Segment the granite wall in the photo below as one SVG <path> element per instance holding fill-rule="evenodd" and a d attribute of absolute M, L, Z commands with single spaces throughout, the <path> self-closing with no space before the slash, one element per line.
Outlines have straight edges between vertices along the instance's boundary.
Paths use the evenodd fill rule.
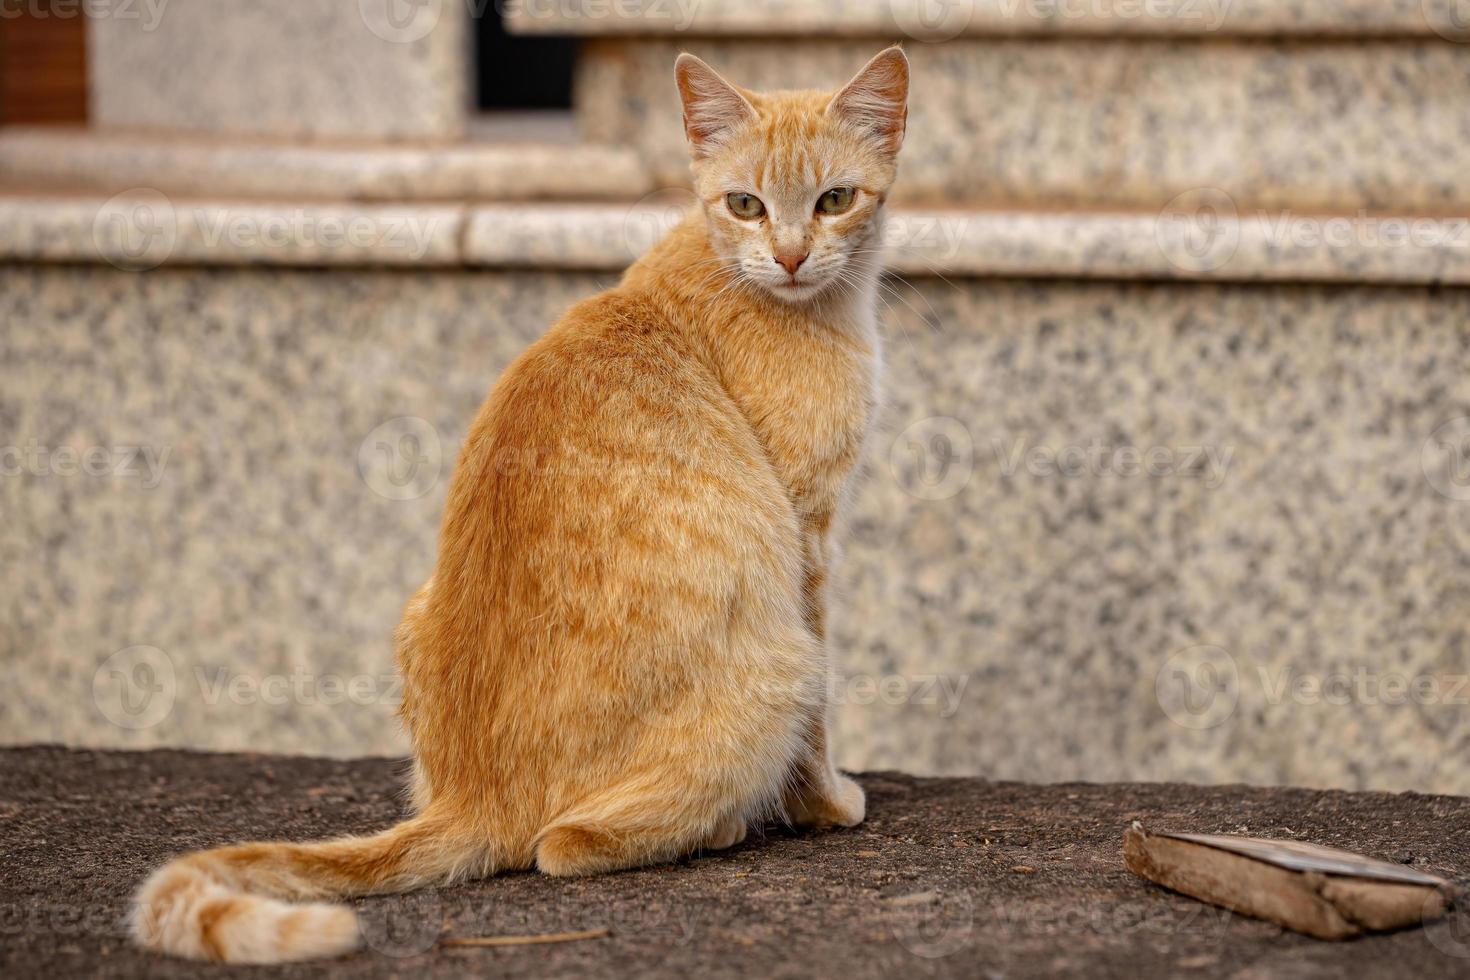
<path fill-rule="evenodd" d="M 1239 206 L 1350 210 L 1361 208 L 1454 209 L 1470 204 L 1470 175 L 1462 149 L 1470 140 L 1470 47 L 1435 36 L 1356 40 L 1201 36 L 1188 38 L 1072 37 L 1048 38 L 961 37 L 943 44 L 907 44 L 913 76 L 898 201 L 961 206 L 981 203 L 1159 207 L 1180 193 L 1203 187 L 1223 189 Z M 577 110 L 586 139 L 637 145 L 661 183 L 685 184 L 689 168 L 671 66 L 680 50 L 692 50 L 736 83 L 769 88 L 839 88 L 891 35 L 871 39 L 691 37 L 589 40 L 578 63 Z"/>
<path fill-rule="evenodd" d="M 92 125 L 108 128 L 278 137 L 387 138 L 455 138 L 463 135 L 470 109 L 468 9 L 457 0 L 348 0 L 141 0 L 124 4 L 90 4 L 88 66 L 90 76 Z"/>
<path fill-rule="evenodd" d="M 837 578 L 833 641 L 843 666 L 837 740 L 844 765 L 1043 780 L 1181 779 L 1470 793 L 1470 289 L 975 280 L 894 282 L 887 298 L 890 394 Z M 568 304 L 614 277 L 547 273 L 162 268 L 139 276 L 100 266 L 9 265 L 0 274 L 0 648 L 11 684 L 0 706 L 0 741 L 125 746 L 171 745 L 342 755 L 398 752 L 389 635 L 404 601 L 429 571 L 447 476 L 469 419 L 500 368 Z"/>

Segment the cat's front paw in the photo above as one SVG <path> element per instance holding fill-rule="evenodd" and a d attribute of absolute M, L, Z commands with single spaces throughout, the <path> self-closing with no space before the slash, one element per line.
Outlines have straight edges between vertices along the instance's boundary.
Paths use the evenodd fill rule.
<path fill-rule="evenodd" d="M 819 787 L 805 787 L 801 793 L 795 794 L 787 800 L 788 817 L 795 826 L 817 829 L 836 827 L 851 827 L 861 823 L 865 816 L 865 792 L 853 779 L 836 772 Z"/>
<path fill-rule="evenodd" d="M 726 849 L 744 841 L 747 835 L 747 822 L 742 817 L 731 817 L 724 820 L 701 845 L 701 850 L 709 851 Z"/>

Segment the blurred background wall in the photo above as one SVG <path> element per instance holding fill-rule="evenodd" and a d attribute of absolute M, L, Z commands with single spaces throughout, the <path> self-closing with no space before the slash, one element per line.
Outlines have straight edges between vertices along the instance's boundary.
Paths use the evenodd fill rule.
<path fill-rule="evenodd" d="M 890 389 L 834 589 L 838 748 L 843 765 L 1038 780 L 1175 779 L 1470 792 L 1470 11 L 1439 0 L 525 0 L 29 1 L 0 8 L 0 644 L 11 695 L 0 701 L 0 741 L 343 754 L 401 753 L 389 636 L 405 600 L 430 571 L 447 478 L 470 417 L 504 365 L 570 303 L 616 281 L 619 271 L 690 206 L 671 61 L 687 48 L 750 88 L 837 86 L 883 44 L 903 39 L 915 69 L 909 131 L 887 236 L 894 273 L 884 291 Z"/>

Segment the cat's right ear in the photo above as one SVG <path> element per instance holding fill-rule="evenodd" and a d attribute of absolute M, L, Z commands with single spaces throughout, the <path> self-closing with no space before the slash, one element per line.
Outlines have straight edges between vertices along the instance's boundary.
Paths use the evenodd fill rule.
<path fill-rule="evenodd" d="M 688 53 L 682 53 L 676 61 L 676 79 L 683 107 L 684 129 L 696 159 L 707 156 L 720 146 L 741 125 L 756 118 L 755 110 L 745 96 L 700 59 Z"/>

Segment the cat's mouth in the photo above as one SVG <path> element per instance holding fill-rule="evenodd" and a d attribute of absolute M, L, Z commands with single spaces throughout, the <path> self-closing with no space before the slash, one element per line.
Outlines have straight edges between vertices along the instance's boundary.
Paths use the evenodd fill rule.
<path fill-rule="evenodd" d="M 798 281 L 794 279 L 778 280 L 768 286 L 769 290 L 783 300 L 795 302 L 809 298 L 821 290 L 821 284 L 805 281 Z"/>

